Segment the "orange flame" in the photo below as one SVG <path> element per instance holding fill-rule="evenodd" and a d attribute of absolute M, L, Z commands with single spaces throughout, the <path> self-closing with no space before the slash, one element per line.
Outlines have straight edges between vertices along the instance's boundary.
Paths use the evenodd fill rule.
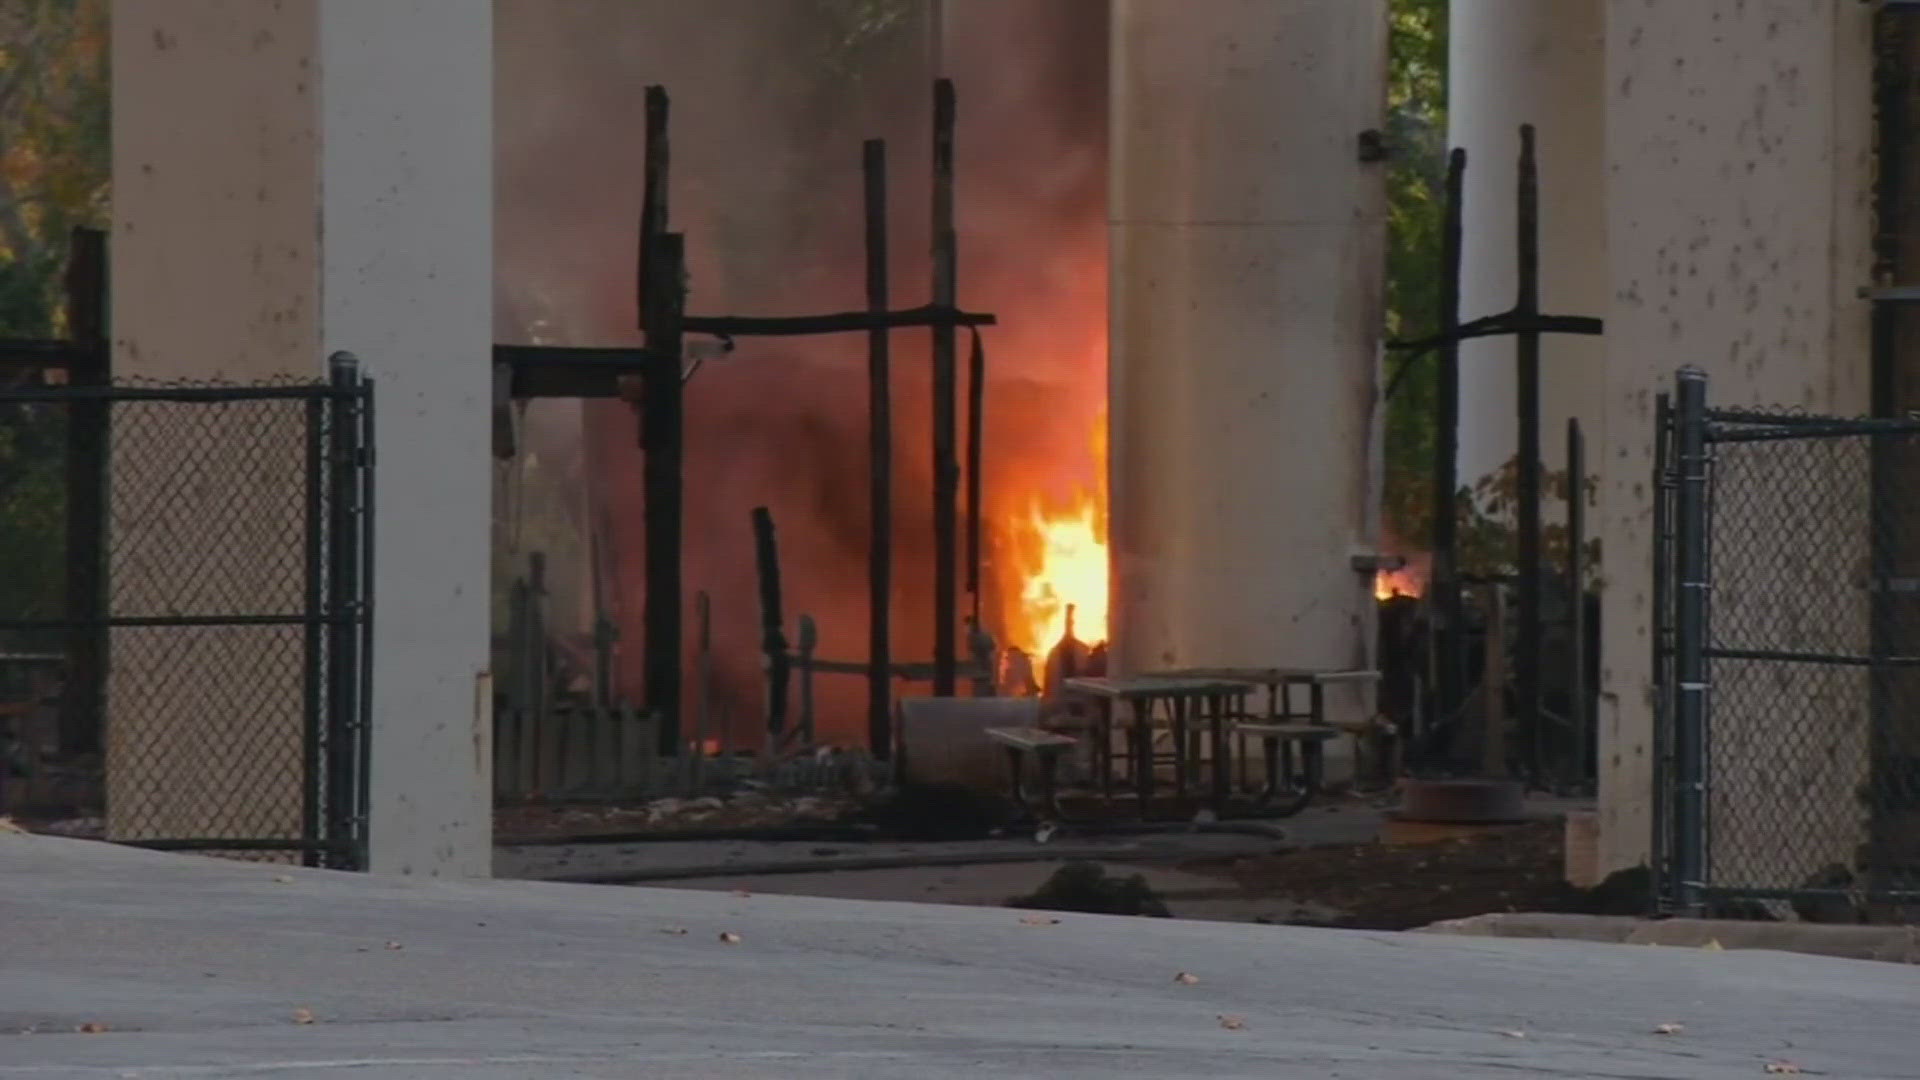
<path fill-rule="evenodd" d="M 1105 484 L 1097 481 L 1093 485 L 1079 484 L 1063 497 L 1035 493 L 1029 496 L 1026 512 L 1005 524 L 1004 543 L 1012 564 L 1002 576 L 1007 585 L 1000 619 L 1005 644 L 1039 659 L 1060 642 L 1067 629 L 1067 607 L 1074 607 L 1074 636 L 1084 644 L 1098 644 L 1108 639 L 1109 562 Z M 1106 452 L 1106 420 L 1102 412 L 1091 436 L 1095 475 L 1103 481 Z"/>
<path fill-rule="evenodd" d="M 1414 567 L 1406 567 L 1397 570 L 1381 571 L 1376 574 L 1374 584 L 1374 594 L 1377 600 L 1384 601 L 1398 596 L 1416 598 L 1422 595 L 1425 583 L 1423 576 Z"/>

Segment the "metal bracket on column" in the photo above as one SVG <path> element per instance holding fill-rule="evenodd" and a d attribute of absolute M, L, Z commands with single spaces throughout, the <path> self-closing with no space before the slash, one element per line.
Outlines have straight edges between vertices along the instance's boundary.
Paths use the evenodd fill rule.
<path fill-rule="evenodd" d="M 1408 562 L 1404 556 L 1378 553 L 1366 553 L 1350 556 L 1350 565 L 1354 572 L 1364 574 L 1374 574 L 1397 571 L 1405 568 Z"/>
<path fill-rule="evenodd" d="M 1361 131 L 1357 138 L 1357 159 L 1363 164 L 1372 164 L 1387 161 L 1392 157 L 1392 149 L 1384 133 L 1377 129 L 1369 129 Z"/>
<path fill-rule="evenodd" d="M 501 460 L 511 459 L 516 454 L 516 444 L 513 413 L 513 370 L 510 364 L 497 362 L 493 366 L 492 395 L 492 447 L 494 458 Z"/>

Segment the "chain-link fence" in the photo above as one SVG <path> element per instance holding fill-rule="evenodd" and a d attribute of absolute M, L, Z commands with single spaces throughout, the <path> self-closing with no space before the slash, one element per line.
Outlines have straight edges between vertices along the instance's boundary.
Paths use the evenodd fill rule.
<path fill-rule="evenodd" d="M 1851 419 L 1709 408 L 1704 375 L 1683 370 L 1671 406 L 1663 408 L 1657 604 L 1660 616 L 1660 859 L 1666 901 L 1689 910 L 1733 900 L 1772 902 L 1821 920 L 1870 918 L 1920 900 L 1920 486 L 1920 421 Z"/>
<path fill-rule="evenodd" d="M 0 512 L 13 544 L 0 558 L 39 568 L 38 586 L 0 589 L 0 667 L 8 656 L 36 658 L 26 695 L 0 707 L 9 749 L 5 801 L 19 812 L 99 818 L 105 838 L 148 846 L 294 858 L 321 865 L 358 866 L 364 839 L 367 681 L 371 394 L 351 359 L 342 356 L 327 382 L 243 386 L 133 385 L 0 388 Z"/>

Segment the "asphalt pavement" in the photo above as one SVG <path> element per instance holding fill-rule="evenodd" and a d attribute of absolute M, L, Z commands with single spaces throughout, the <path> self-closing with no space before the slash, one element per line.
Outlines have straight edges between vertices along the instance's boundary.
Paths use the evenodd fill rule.
<path fill-rule="evenodd" d="M 1721 1077 L 1920 1077 L 1920 968 L 1774 953 L 1042 914 L 1012 910 L 546 883 L 385 879 L 151 853 L 49 837 L 0 835 L 0 1080 L 141 1077 L 699 1078 L 886 1077 L 1206 1078 Z"/>

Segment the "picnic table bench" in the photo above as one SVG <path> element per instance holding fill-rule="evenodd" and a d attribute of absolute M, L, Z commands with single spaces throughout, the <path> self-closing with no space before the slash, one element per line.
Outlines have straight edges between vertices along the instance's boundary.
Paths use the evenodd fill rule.
<path fill-rule="evenodd" d="M 1232 727 L 1235 740 L 1242 748 L 1250 738 L 1262 744 L 1266 782 L 1256 801 L 1261 808 L 1277 808 L 1280 816 L 1290 816 L 1305 808 L 1319 791 L 1324 778 L 1324 746 L 1341 733 L 1357 733 L 1346 726 L 1328 723 L 1325 708 L 1325 688 L 1340 685 L 1367 685 L 1378 682 L 1381 674 L 1376 670 L 1270 666 L 1247 667 L 1192 667 L 1153 672 L 1155 677 L 1221 679 L 1267 688 L 1266 715 L 1237 714 Z M 1306 690 L 1306 703 L 1296 707 L 1295 690 Z M 1241 787 L 1246 785 L 1245 754 L 1241 753 Z M 1285 802 L 1281 802 L 1283 790 L 1290 788 Z M 1298 769 L 1294 759 L 1298 747 Z"/>
<path fill-rule="evenodd" d="M 1035 727 L 994 727 L 985 729 L 987 738 L 1005 749 L 1010 763 L 1012 795 L 1016 803 L 1024 810 L 1031 810 L 1026 796 L 1023 777 L 1026 756 L 1032 755 L 1036 761 L 1040 787 L 1041 807 L 1056 819 L 1061 816 L 1056 793 L 1056 778 L 1059 758 L 1078 745 L 1078 740 L 1068 735 Z"/>
<path fill-rule="evenodd" d="M 1192 761 L 1197 760 L 1197 731 L 1189 723 L 1204 713 L 1212 752 L 1212 795 L 1216 810 L 1224 810 L 1230 787 L 1229 723 L 1241 711 L 1250 688 L 1246 682 L 1204 677 L 1131 676 L 1066 678 L 1062 685 L 1066 692 L 1095 700 L 1095 774 L 1102 796 L 1111 795 L 1112 746 L 1116 707 L 1129 711 L 1128 756 L 1135 791 L 1143 816 L 1151 805 L 1154 783 L 1154 718 L 1156 710 L 1165 709 L 1172 738 L 1172 759 L 1175 794 L 1185 796 Z"/>

